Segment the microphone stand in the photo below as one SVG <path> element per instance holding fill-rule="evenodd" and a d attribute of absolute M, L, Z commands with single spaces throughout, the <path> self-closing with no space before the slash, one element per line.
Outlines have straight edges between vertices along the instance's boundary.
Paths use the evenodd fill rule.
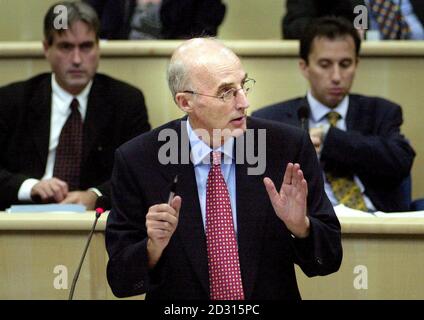
<path fill-rule="evenodd" d="M 78 267 L 73 279 L 68 300 L 72 300 L 74 292 L 79 275 L 84 259 L 90 243 L 93 234 L 95 230 L 96 225 L 99 218 L 104 211 L 105 210 L 101 208 L 97 208 L 96 211 L 96 216 L 93 224 L 82 256 Z"/>

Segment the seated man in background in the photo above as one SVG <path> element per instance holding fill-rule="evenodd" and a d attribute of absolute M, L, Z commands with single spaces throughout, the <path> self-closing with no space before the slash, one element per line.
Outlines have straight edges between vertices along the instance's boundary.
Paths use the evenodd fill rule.
<path fill-rule="evenodd" d="M 0 177 L 0 211 L 13 204 L 33 202 L 44 203 L 79 203 L 85 205 L 87 209 L 93 209 L 100 195 L 106 207 L 109 196 L 109 181 L 113 165 L 114 150 L 124 142 L 141 133 L 150 130 L 147 112 L 141 91 L 127 84 L 96 72 L 99 60 L 99 22 L 95 12 L 89 5 L 79 2 L 63 2 L 53 5 L 47 12 L 44 19 L 44 39 L 43 44 L 45 56 L 51 67 L 52 72 L 39 75 L 25 81 L 11 84 L 0 88 Z M 56 5 L 63 5 L 67 11 L 66 19 L 68 28 L 55 28 L 60 13 L 53 13 Z"/>
<path fill-rule="evenodd" d="M 318 0 L 286 0 L 286 14 L 282 21 L 282 34 L 284 39 L 300 39 L 306 27 L 312 20 L 320 17 L 333 15 L 344 17 L 353 22 L 357 15 L 354 11 L 355 6 L 361 5 L 367 7 L 368 11 L 368 28 L 365 35 L 366 38 L 372 40 L 394 40 L 398 39 L 419 40 L 424 40 L 424 1 L 420 0 Z"/>
<path fill-rule="evenodd" d="M 218 28 L 224 19 L 226 7 L 221 0 L 83 0 L 91 5 L 97 12 L 101 21 L 101 30 L 100 37 L 103 39 L 128 39 L 137 40 L 160 39 L 187 39 L 196 36 L 216 36 L 218 32 Z"/>
<path fill-rule="evenodd" d="M 306 97 L 301 97 L 266 107 L 253 113 L 253 116 L 279 121 L 308 128 L 325 174 L 325 186 L 327 194 L 334 206 L 341 203 L 353 208 L 365 211 L 407 211 L 401 190 L 401 183 L 410 173 L 415 153 L 400 131 L 400 127 L 403 121 L 401 107 L 385 99 L 353 94 L 349 94 L 353 82 L 357 66 L 361 40 L 358 33 L 350 22 L 343 18 L 324 18 L 317 19 L 306 31 L 300 42 L 300 70 L 311 86 Z"/>

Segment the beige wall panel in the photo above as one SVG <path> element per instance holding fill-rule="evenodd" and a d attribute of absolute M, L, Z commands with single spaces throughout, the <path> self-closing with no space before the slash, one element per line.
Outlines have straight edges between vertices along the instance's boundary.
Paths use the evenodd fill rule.
<path fill-rule="evenodd" d="M 42 23 L 43 19 L 46 12 L 50 6 L 59 0 L 0 0 L 0 8 L 2 16 L 0 20 L 0 41 L 25 41 L 38 40 L 42 39 L 43 30 Z"/>
<path fill-rule="evenodd" d="M 145 95 L 146 103 L 151 121 L 152 126 L 156 127 L 167 122 L 172 119 L 178 118 L 184 115 L 178 108 L 173 101 L 172 96 L 168 88 L 166 77 L 166 72 L 168 57 L 159 57 L 157 58 L 134 58 L 124 59 L 118 63 L 116 59 L 102 59 L 100 67 L 100 71 L 111 75 L 116 75 L 117 78 L 135 85 L 141 89 Z"/>
<path fill-rule="evenodd" d="M 296 267 L 300 291 L 304 299 L 350 299 L 356 300 L 375 299 L 424 299 L 424 286 L 415 285 L 423 279 L 424 255 L 424 239 L 422 235 L 401 236 L 397 235 L 386 236 L 382 235 L 358 235 L 344 234 L 342 243 L 344 254 L 342 265 L 337 273 L 324 277 L 308 278 Z"/>
<path fill-rule="evenodd" d="M 285 10 L 285 0 L 264 0 L 260 1 L 254 0 L 224 0 L 227 6 L 227 10 L 225 19 L 219 30 L 218 36 L 222 39 L 234 40 L 237 39 L 281 39 L 281 19 Z"/>

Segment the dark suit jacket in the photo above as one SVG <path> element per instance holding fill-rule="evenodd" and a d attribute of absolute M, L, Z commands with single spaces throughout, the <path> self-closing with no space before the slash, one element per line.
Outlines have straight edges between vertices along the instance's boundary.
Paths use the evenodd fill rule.
<path fill-rule="evenodd" d="M 353 22 L 356 15 L 353 12 L 355 6 L 360 5 L 365 5 L 364 0 L 286 0 L 286 14 L 282 20 L 282 34 L 284 39 L 299 39 L 303 33 L 306 26 L 315 18 L 329 15 L 342 16 Z M 413 10 L 420 22 L 424 25 L 424 1 L 420 0 L 410 0 Z"/>
<path fill-rule="evenodd" d="M 0 210 L 18 202 L 17 195 L 22 182 L 29 178 L 41 178 L 44 174 L 47 161 L 49 143 L 51 104 L 51 74 L 41 74 L 26 81 L 11 84 L 0 89 L 0 158 Z M 150 129 L 147 112 L 141 91 L 127 84 L 98 73 L 94 78 L 92 87 L 88 99 L 87 110 L 83 132 L 83 156 L 81 174 L 80 188 L 84 190 L 90 187 L 97 187 L 104 195 L 109 196 L 109 181 L 113 165 L 114 152 L 118 146 L 135 136 Z"/>
<path fill-rule="evenodd" d="M 106 232 L 106 246 L 110 257 L 107 268 L 107 278 L 114 294 L 120 297 L 146 293 L 146 299 L 209 299 L 209 287 L 205 232 L 203 226 L 194 170 L 192 163 L 161 165 L 158 160 L 158 151 L 167 141 L 158 141 L 158 135 L 163 129 L 179 134 L 173 145 L 182 140 L 188 142 L 185 124 L 181 126 L 181 120 L 176 120 L 130 141 L 117 150 L 112 182 L 113 206 L 108 218 Z M 266 171 L 264 175 L 247 175 L 247 163 L 236 165 L 236 198 L 239 254 L 242 278 L 246 299 L 300 299 L 293 263 L 298 263 L 307 276 L 324 275 L 338 270 L 342 256 L 340 226 L 330 203 L 325 194 L 316 156 L 308 136 L 299 129 L 258 119 L 248 119 L 248 129 L 267 129 Z M 311 222 L 311 235 L 306 239 L 293 239 L 285 225 L 275 214 L 262 181 L 264 176 L 270 177 L 279 188 L 288 161 L 300 162 L 309 186 L 308 212 Z M 152 271 L 148 271 L 146 249 L 147 239 L 145 216 L 150 206 L 166 202 L 172 181 L 177 173 L 178 179 L 176 194 L 181 196 L 182 204 L 177 228 L 157 265 Z M 189 145 L 180 148 L 188 155 Z"/>
<path fill-rule="evenodd" d="M 226 7 L 221 0 L 162 0 L 160 15 L 162 26 L 162 37 L 165 39 L 185 39 L 197 36 L 216 36 L 219 26 L 222 22 L 225 15 Z M 101 31 L 100 36 L 104 39 L 128 39 L 130 28 L 131 18 L 134 12 L 136 5 L 136 0 L 83 0 L 93 6 L 97 13 L 101 21 Z"/>
<path fill-rule="evenodd" d="M 347 131 L 343 131 L 337 128 L 330 128 L 325 140 L 321 155 L 321 160 L 324 170 L 335 171 L 357 175 L 364 184 L 366 193 L 378 210 L 389 212 L 394 211 L 407 211 L 406 203 L 400 186 L 403 181 L 410 173 L 415 153 L 408 142 L 400 132 L 400 127 L 403 121 L 401 107 L 385 99 L 351 94 L 349 98 L 349 106 L 346 121 Z M 305 105 L 309 107 L 306 98 L 298 98 L 260 109 L 253 113 L 252 116 L 283 122 L 293 125 L 300 126 L 300 121 L 297 113 L 300 106 Z"/>

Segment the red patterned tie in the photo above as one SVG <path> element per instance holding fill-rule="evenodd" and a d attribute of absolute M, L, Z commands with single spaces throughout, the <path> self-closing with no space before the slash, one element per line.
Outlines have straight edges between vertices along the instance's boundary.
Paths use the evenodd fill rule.
<path fill-rule="evenodd" d="M 229 193 L 220 167 L 221 157 L 221 152 L 212 152 L 212 162 L 207 181 L 206 202 L 206 233 L 210 288 L 210 298 L 213 300 L 244 300 L 244 295 L 241 277 L 237 242 L 233 222 Z"/>
<path fill-rule="evenodd" d="M 79 104 L 77 99 L 74 98 L 70 105 L 71 113 L 62 129 L 59 139 L 59 142 L 56 151 L 55 163 L 53 176 L 67 182 L 70 191 L 79 189 L 80 168 L 82 153 L 82 147 L 83 125 L 81 115 L 78 109 Z"/>

